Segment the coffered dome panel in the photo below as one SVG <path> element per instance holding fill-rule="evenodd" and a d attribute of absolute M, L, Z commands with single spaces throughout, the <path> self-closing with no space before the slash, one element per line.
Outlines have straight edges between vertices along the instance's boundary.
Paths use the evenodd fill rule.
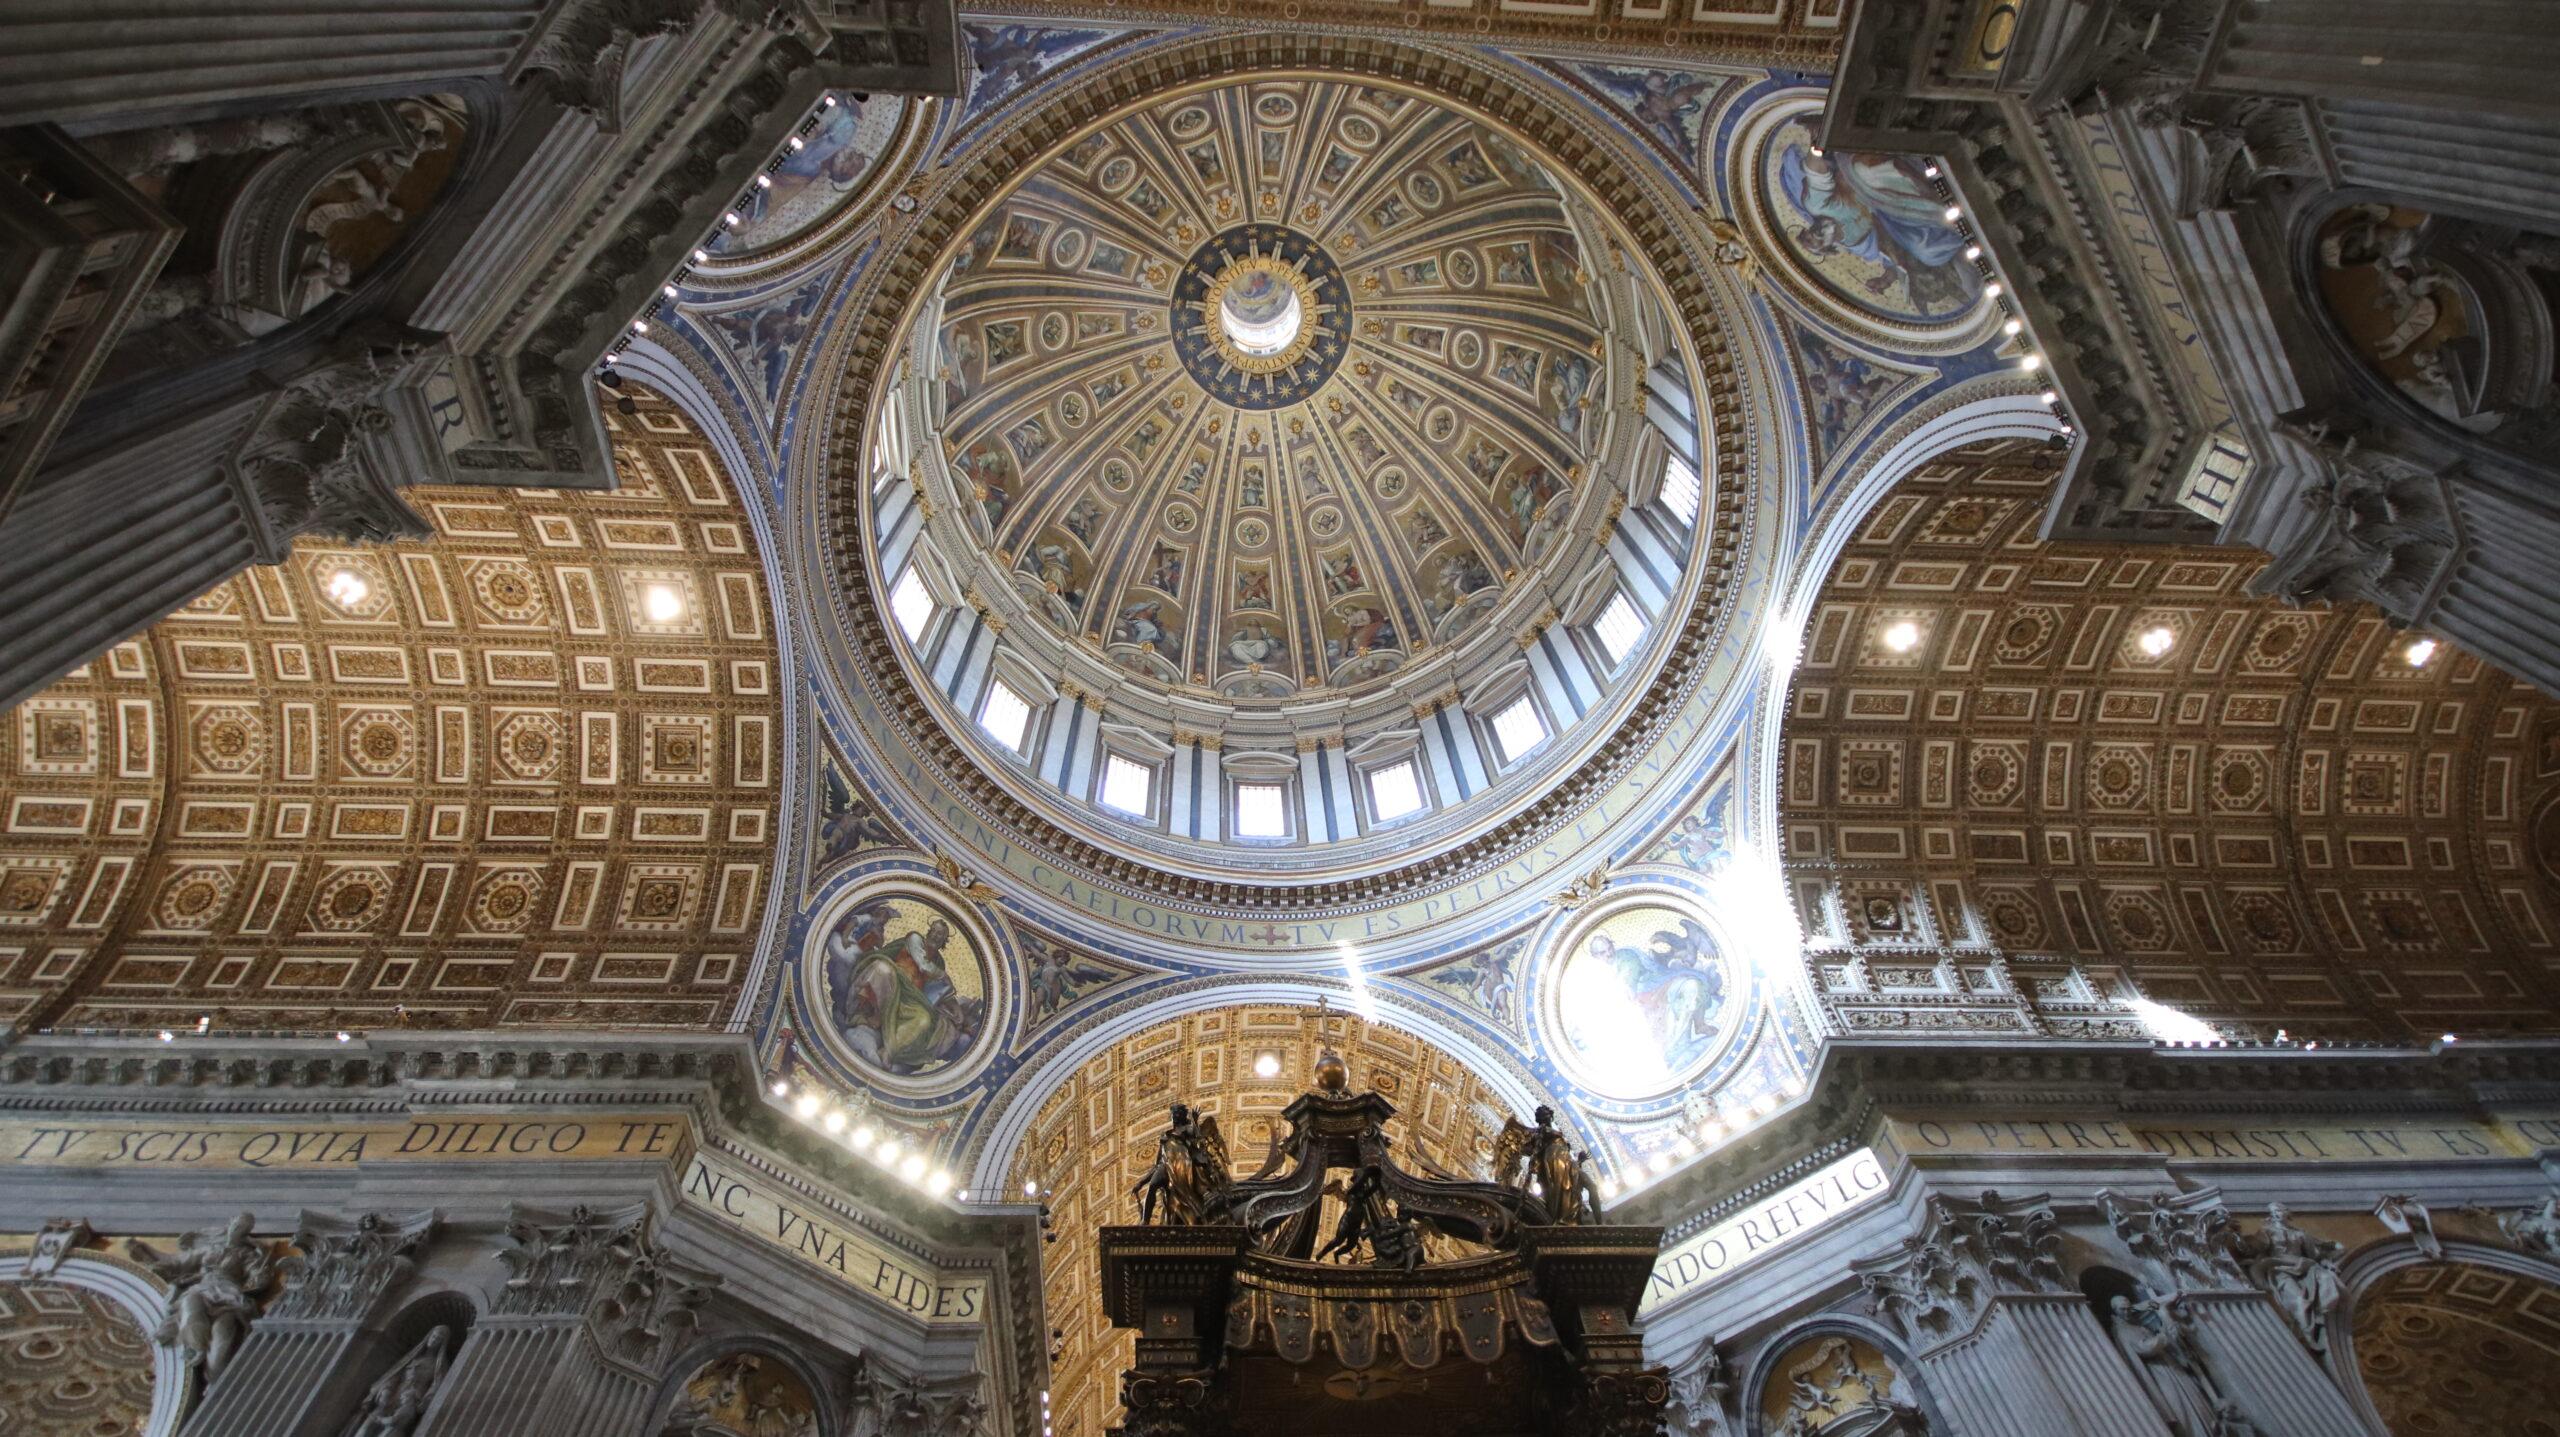
<path fill-rule="evenodd" d="M 1661 658 L 1705 507 L 1695 375 L 1654 277 L 1631 263 L 1613 220 L 1500 126 L 1412 93 L 1339 78 L 1275 73 L 1196 87 L 1106 116 L 1016 175 L 963 227 L 910 320 L 893 400 L 871 436 L 876 569 L 909 651 L 984 768 L 1069 801 L 1069 821 L 1157 864 L 1220 863 L 1201 843 L 1329 852 L 1328 867 L 1392 828 L 1401 849 L 1493 820 L 1564 775 Z M 996 637 L 960 656 L 947 614 Z"/>
<path fill-rule="evenodd" d="M 1593 406 L 1603 398 L 1606 315 L 1586 262 L 1585 226 L 1543 169 L 1487 126 L 1391 91 L 1312 79 L 1235 85 L 1140 109 L 1084 136 L 1024 179 L 954 256 L 942 291 L 935 360 L 944 442 L 980 513 L 976 527 L 1041 618 L 1152 684 L 1258 703 L 1373 683 L 1480 628 L 1507 588 L 1549 553 L 1587 470 Z"/>

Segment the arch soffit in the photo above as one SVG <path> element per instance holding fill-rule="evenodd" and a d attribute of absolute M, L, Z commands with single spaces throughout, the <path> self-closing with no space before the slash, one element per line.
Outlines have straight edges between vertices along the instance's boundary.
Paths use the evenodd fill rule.
<path fill-rule="evenodd" d="M 966 1187 L 977 1188 L 1004 1182 L 1022 1145 L 1047 1103 L 1084 1065 L 1123 1040 L 1177 1018 L 1211 1010 L 1259 1004 L 1313 1007 L 1321 998 L 1348 1012 L 1357 1012 L 1355 991 L 1337 980 L 1303 977 L 1274 977 L 1241 981 L 1211 979 L 1168 992 L 1161 990 L 1094 1014 L 1071 1040 L 1055 1041 L 986 1098 L 985 1107 L 994 1120 L 981 1128 L 975 1153 L 968 1159 Z M 1455 1024 L 1445 1016 L 1392 990 L 1370 988 L 1374 1023 L 1404 1031 L 1435 1046 L 1466 1065 L 1521 1115 L 1544 1103 L 1569 1116 L 1574 1111 L 1512 1057 L 1504 1043 Z"/>
<path fill-rule="evenodd" d="M 0 1255 L 0 1283 L 50 1282 L 95 1292 L 115 1302 L 132 1318 L 151 1343 L 154 1357 L 152 1408 L 138 1437 L 175 1437 L 187 1408 L 194 1380 L 188 1361 L 176 1344 L 155 1338 L 167 1310 L 167 1286 L 136 1265 L 103 1253 L 74 1249 L 48 1275 L 30 1276 L 26 1270 L 31 1255 L 23 1253 Z"/>
<path fill-rule="evenodd" d="M 2340 1259 L 2338 1275 L 2341 1298 L 2328 1326 L 2330 1372 L 2353 1408 L 2373 1433 L 2389 1431 L 2364 1381 L 2356 1349 L 2355 1318 L 2359 1306 L 2389 1276 L 2412 1268 L 2439 1265 L 2468 1265 L 2534 1281 L 2560 1291 L 2560 1263 L 2505 1246 L 2439 1235 L 2442 1258 L 2431 1257 L 2408 1238 L 2394 1234 L 2369 1241 Z"/>

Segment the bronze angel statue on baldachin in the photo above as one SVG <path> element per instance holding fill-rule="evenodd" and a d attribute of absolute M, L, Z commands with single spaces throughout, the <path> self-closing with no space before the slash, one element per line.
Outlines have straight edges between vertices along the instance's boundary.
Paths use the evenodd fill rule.
<path fill-rule="evenodd" d="M 1163 1203 L 1163 1224 L 1171 1226 L 1199 1225 L 1210 1220 L 1212 1205 L 1232 1184 L 1229 1150 L 1213 1114 L 1196 1114 L 1186 1104 L 1174 1103 L 1171 1109 L 1171 1126 L 1159 1137 L 1154 1164 L 1131 1192 L 1140 1199 L 1140 1221 L 1149 1225 L 1157 1222 L 1157 1205 Z"/>
<path fill-rule="evenodd" d="M 1598 1197 L 1584 1171 L 1589 1154 L 1573 1151 L 1568 1137 L 1554 1126 L 1554 1109 L 1541 1103 L 1535 1110 L 1534 1128 L 1507 1116 L 1494 1144 L 1493 1175 L 1496 1181 L 1513 1188 L 1529 1187 L 1540 1197 L 1556 1225 L 1594 1223 L 1599 1217 Z"/>

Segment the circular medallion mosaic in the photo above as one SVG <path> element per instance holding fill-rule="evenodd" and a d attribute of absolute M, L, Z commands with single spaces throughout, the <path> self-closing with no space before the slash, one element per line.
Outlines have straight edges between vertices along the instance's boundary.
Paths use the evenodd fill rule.
<path fill-rule="evenodd" d="M 1285 226 L 1250 223 L 1213 236 L 1187 260 L 1174 290 L 1170 328 L 1177 355 L 1205 390 L 1239 409 L 1270 410 L 1303 399 L 1338 368 L 1352 335 L 1349 289 L 1333 259 L 1314 240 Z"/>
<path fill-rule="evenodd" d="M 807 962 L 817 1025 L 837 1051 L 866 1073 L 893 1078 L 945 1080 L 983 1057 L 996 1006 L 989 937 L 981 927 L 920 890 L 869 890 L 840 902 L 813 928 Z"/>
<path fill-rule="evenodd" d="M 1547 1030 L 1564 1068 L 1598 1095 L 1636 1100 L 1667 1091 L 1697 1075 L 1725 1046 L 1747 1011 L 1741 990 L 1745 976 L 1722 954 L 1719 943 L 1697 917 L 1659 902 L 1640 902 L 1611 910 L 1570 930 L 1553 969 L 1544 1004 Z"/>

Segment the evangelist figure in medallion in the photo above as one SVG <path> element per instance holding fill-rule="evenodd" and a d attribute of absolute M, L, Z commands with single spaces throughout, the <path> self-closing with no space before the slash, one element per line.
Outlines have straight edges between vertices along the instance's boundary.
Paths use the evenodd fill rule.
<path fill-rule="evenodd" d="M 985 1027 L 987 1011 L 983 965 L 953 920 L 918 898 L 890 898 L 857 905 L 838 920 L 823 942 L 829 1017 L 855 1055 L 893 1075 L 907 1076 L 931 1072 L 964 1057 Z"/>

